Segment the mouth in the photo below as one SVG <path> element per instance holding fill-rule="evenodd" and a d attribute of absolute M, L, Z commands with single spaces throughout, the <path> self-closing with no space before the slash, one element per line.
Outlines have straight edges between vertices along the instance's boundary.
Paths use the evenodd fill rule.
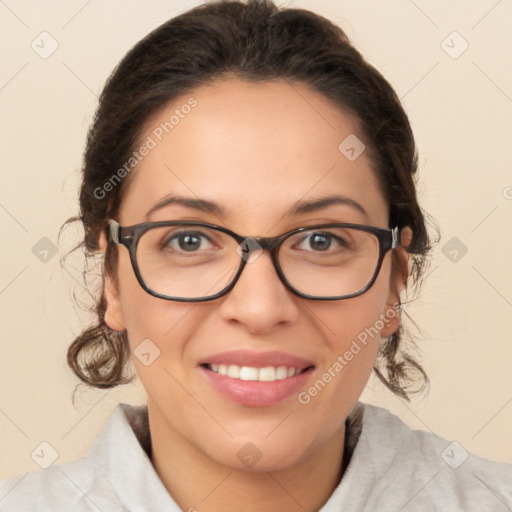
<path fill-rule="evenodd" d="M 214 373 L 234 379 L 246 381 L 272 382 L 289 378 L 294 377 L 314 368 L 312 365 L 301 369 L 291 366 L 270 366 L 262 367 L 242 366 L 231 364 L 211 364 L 205 363 L 200 366 Z"/>
<path fill-rule="evenodd" d="M 253 407 L 264 407 L 274 405 L 291 396 L 300 392 L 307 384 L 316 367 L 311 361 L 282 352 L 257 352 L 242 350 L 238 350 L 210 356 L 199 362 L 198 368 L 205 377 L 207 383 L 224 398 L 241 405 Z"/>

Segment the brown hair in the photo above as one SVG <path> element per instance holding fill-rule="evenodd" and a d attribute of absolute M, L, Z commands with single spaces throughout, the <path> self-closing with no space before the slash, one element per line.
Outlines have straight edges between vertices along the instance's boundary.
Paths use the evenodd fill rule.
<path fill-rule="evenodd" d="M 85 237 L 72 251 L 83 246 L 85 255 L 84 282 L 88 274 L 87 261 L 97 255 L 100 231 L 106 232 L 106 219 L 115 218 L 133 174 L 128 173 L 107 195 L 105 184 L 130 158 L 146 122 L 168 101 L 229 73 L 251 82 L 279 79 L 306 83 L 357 117 L 384 194 L 390 206 L 390 225 L 410 226 L 414 234 L 409 247 L 410 261 L 409 278 L 417 289 L 426 269 L 431 243 L 426 227 L 426 216 L 417 201 L 414 179 L 417 172 L 417 151 L 409 121 L 394 90 L 378 71 L 366 61 L 352 45 L 343 30 L 323 17 L 302 9 L 279 8 L 268 0 L 250 0 L 246 3 L 234 1 L 211 2 L 192 9 L 162 24 L 137 43 L 119 63 L 105 84 L 94 119 L 88 134 L 84 156 L 80 194 L 80 215 L 66 220 L 60 231 L 70 222 L 81 221 Z M 103 261 L 101 289 L 93 307 L 99 323 L 85 329 L 70 345 L 67 356 L 69 366 L 83 382 L 101 389 L 131 382 L 137 375 L 127 369 L 131 362 L 127 333 L 110 330 L 105 321 L 104 276 L 109 275 L 116 279 L 117 252 L 114 244 L 109 244 Z M 392 392 L 404 398 L 425 388 L 429 379 L 410 351 L 416 347 L 411 335 L 405 340 L 406 331 L 401 323 L 394 335 L 382 340 L 375 373 Z M 398 262 L 393 252 L 393 269 L 398 272 Z"/>

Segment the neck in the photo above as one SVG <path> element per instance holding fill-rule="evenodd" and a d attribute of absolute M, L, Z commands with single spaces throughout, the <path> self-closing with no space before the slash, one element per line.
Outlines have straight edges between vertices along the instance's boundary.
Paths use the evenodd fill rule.
<path fill-rule="evenodd" d="M 269 471 L 242 471 L 218 463 L 192 445 L 170 426 L 157 408 L 148 403 L 149 421 L 152 447 L 151 460 L 162 482 L 176 503 L 185 511 L 218 512 L 229 510 L 251 510 L 251 512 L 262 512 L 270 510 L 294 511 L 299 510 L 318 511 L 329 498 L 341 479 L 344 469 L 342 462 L 344 458 L 345 424 L 317 451 L 288 468 Z"/>

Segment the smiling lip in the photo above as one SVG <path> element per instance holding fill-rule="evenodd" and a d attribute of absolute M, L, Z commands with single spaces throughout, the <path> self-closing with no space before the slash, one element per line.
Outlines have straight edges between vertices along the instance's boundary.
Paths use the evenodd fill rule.
<path fill-rule="evenodd" d="M 199 368 L 212 386 L 224 396 L 237 403 L 248 406 L 257 407 L 271 406 L 292 395 L 298 393 L 300 389 L 304 387 L 314 369 L 314 365 L 311 361 L 279 351 L 265 352 L 258 352 L 242 350 L 237 350 L 213 355 L 200 361 Z M 302 370 L 300 374 L 282 379 L 267 382 L 236 379 L 215 372 L 207 367 L 212 364 L 222 364 L 263 368 L 269 366 L 282 366 L 293 367 Z"/>
<path fill-rule="evenodd" d="M 302 370 L 310 366 L 314 366 L 313 362 L 281 351 L 274 351 L 258 352 L 246 350 L 234 350 L 213 355 L 206 357 L 199 362 L 199 365 L 212 364 L 220 364 L 244 366 L 259 368 L 271 366 L 277 367 L 282 366 L 293 367 Z"/>

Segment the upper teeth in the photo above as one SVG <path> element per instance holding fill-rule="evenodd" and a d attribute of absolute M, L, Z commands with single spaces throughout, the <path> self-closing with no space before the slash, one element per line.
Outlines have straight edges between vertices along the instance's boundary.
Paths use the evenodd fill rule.
<path fill-rule="evenodd" d="M 212 364 L 207 366 L 213 371 L 222 375 L 243 380 L 273 381 L 275 380 L 284 379 L 301 373 L 301 370 L 296 368 L 283 366 L 275 367 L 271 366 L 260 368 L 234 365 L 218 364 Z"/>

